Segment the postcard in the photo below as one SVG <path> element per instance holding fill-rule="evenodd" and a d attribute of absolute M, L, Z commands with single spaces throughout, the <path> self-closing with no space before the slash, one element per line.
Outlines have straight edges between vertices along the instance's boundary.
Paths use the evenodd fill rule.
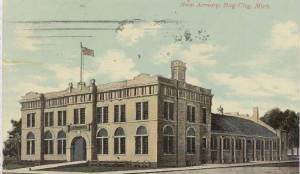
<path fill-rule="evenodd" d="M 300 88 L 299 84 L 300 44 L 299 1 L 295 0 L 284 1 L 264 0 L 184 0 L 148 1 L 126 0 L 122 1 L 74 0 L 10 0 L 3 1 L 2 40 L 2 161 L 1 165 L 4 173 L 179 173 L 252 173 L 293 174 L 298 172 L 299 148 L 299 118 Z"/>

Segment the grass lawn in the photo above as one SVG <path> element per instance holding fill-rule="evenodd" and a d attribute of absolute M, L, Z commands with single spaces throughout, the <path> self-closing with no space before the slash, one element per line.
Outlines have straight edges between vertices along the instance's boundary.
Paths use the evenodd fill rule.
<path fill-rule="evenodd" d="M 3 162 L 3 168 L 4 170 L 8 170 L 22 168 L 31 167 L 45 164 L 58 163 L 57 161 L 55 162 L 56 161 L 51 162 L 45 161 L 44 162 L 40 164 L 39 162 L 29 161 L 24 161 L 10 160 L 5 161 L 7 162 Z"/>
<path fill-rule="evenodd" d="M 148 169 L 150 168 L 135 168 L 131 167 L 117 166 L 95 166 L 82 165 L 78 166 L 70 166 L 60 167 L 49 169 L 46 170 L 49 171 L 56 171 L 73 172 L 97 172 L 114 171 L 133 170 Z"/>
<path fill-rule="evenodd" d="M 129 170 L 133 170 L 150 169 L 148 168 L 134 168 L 119 166 L 89 166 L 86 164 L 84 165 L 76 166 L 60 167 L 49 169 L 46 170 L 51 171 L 55 171 L 74 172 L 85 172 L 89 173 L 96 172 L 115 171 Z M 291 162 L 289 163 L 271 164 L 262 164 L 254 165 L 257 167 L 298 167 L 298 162 Z M 248 167 L 250 168 L 254 166 L 243 166 L 241 166 L 244 167 Z"/>
<path fill-rule="evenodd" d="M 19 161 L 21 162 L 15 161 L 10 161 L 5 164 L 3 164 L 3 169 L 9 170 L 12 169 L 23 168 L 30 167 L 38 165 L 37 163 L 27 162 L 23 162 Z"/>

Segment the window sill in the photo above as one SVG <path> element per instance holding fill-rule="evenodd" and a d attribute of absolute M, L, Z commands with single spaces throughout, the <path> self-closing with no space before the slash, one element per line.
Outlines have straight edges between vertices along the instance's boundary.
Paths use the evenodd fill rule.
<path fill-rule="evenodd" d="M 175 153 L 164 153 L 163 155 L 169 156 L 176 155 Z"/>
<path fill-rule="evenodd" d="M 186 153 L 186 155 L 196 155 L 196 153 Z"/>
<path fill-rule="evenodd" d="M 174 118 L 173 120 L 169 119 L 165 119 L 164 117 L 163 121 L 175 122 Z"/>
<path fill-rule="evenodd" d="M 108 124 L 108 122 L 103 122 L 101 123 L 96 123 L 97 125 Z"/>

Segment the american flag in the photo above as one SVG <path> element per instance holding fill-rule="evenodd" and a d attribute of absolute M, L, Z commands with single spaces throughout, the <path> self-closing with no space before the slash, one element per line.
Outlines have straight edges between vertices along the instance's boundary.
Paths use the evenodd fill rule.
<path fill-rule="evenodd" d="M 94 56 L 94 50 L 84 47 L 82 47 L 82 54 L 85 55 Z"/>

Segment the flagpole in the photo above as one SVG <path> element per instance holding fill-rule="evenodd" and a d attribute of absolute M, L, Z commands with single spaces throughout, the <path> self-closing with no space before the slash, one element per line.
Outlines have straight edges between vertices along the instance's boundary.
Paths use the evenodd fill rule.
<path fill-rule="evenodd" d="M 83 58 L 82 49 L 82 42 L 80 42 L 81 52 L 81 57 L 80 62 L 81 60 L 80 67 L 80 83 L 82 83 L 82 70 L 83 66 L 82 62 Z"/>

